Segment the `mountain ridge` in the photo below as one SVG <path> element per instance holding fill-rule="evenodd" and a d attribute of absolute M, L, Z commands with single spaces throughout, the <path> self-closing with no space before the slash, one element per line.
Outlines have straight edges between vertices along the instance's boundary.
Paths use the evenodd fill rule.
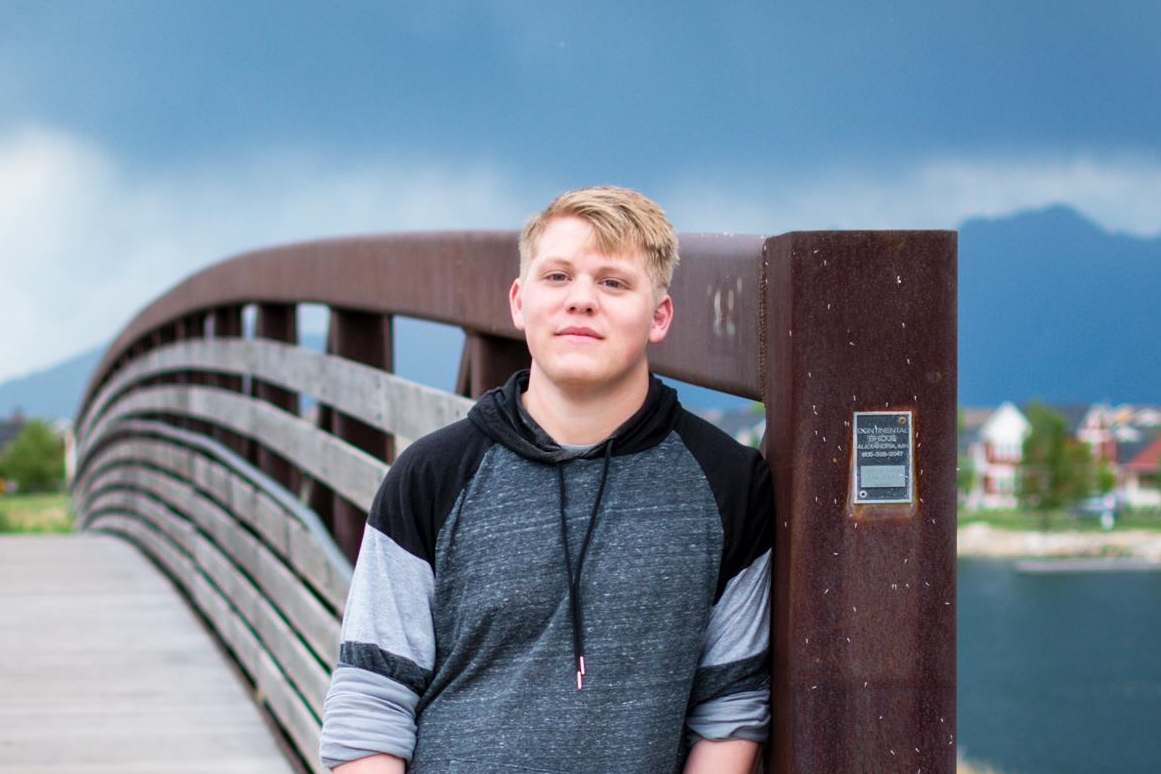
<path fill-rule="evenodd" d="M 1001 219 L 969 220 L 959 228 L 958 304 L 959 340 L 959 393 L 961 404 L 994 405 L 1006 399 L 1021 403 L 1036 397 L 1053 403 L 1126 403 L 1155 401 L 1161 391 L 1161 316 L 1157 312 L 1158 292 L 1161 288 L 1161 237 L 1146 238 L 1104 231 L 1069 207 L 1053 206 Z"/>

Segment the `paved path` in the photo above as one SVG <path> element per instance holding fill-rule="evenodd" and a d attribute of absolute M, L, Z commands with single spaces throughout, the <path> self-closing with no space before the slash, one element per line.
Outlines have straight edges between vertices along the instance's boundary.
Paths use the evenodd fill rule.
<path fill-rule="evenodd" d="M 96 535 L 34 536 L 0 536 L 0 774 L 286 774 L 292 771 L 238 675 L 164 575 L 131 546 L 115 538 Z"/>

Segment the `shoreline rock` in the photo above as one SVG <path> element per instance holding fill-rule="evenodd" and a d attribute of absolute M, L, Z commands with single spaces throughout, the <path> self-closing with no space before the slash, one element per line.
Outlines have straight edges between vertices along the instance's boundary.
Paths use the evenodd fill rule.
<path fill-rule="evenodd" d="M 1161 564 L 1161 533 L 1137 530 L 1102 533 L 1088 532 L 1031 532 L 996 529 L 986 524 L 976 523 L 958 529 L 957 553 L 959 557 L 1020 559 L 1027 558 L 1124 557 Z"/>

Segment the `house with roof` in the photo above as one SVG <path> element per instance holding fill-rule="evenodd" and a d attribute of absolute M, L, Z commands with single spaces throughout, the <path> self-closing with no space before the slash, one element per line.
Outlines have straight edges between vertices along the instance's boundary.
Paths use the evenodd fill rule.
<path fill-rule="evenodd" d="M 1005 402 L 996 409 L 965 409 L 963 416 L 963 430 L 961 434 L 961 464 L 970 465 L 973 472 L 971 486 L 963 496 L 964 506 L 970 510 L 1018 507 L 1017 488 L 1019 467 L 1023 457 L 1023 442 L 1032 429 L 1029 421 L 1020 409 L 1010 402 Z"/>
<path fill-rule="evenodd" d="M 1130 426 L 1143 429 L 1161 429 L 1161 406 L 1151 405 L 1142 405 L 1125 404 L 1110 409 L 1110 416 L 1113 426 Z"/>
<path fill-rule="evenodd" d="M 1090 449 L 1092 460 L 1098 464 L 1104 463 L 1115 465 L 1117 458 L 1116 414 L 1109 404 L 1099 403 L 1080 409 L 1075 409 L 1070 412 L 1056 407 L 1067 419 L 1070 434 L 1078 440 L 1087 443 Z"/>
<path fill-rule="evenodd" d="M 1161 508 L 1161 431 L 1140 442 L 1123 445 L 1124 460 L 1119 466 L 1119 478 L 1117 492 L 1118 500 L 1128 507 L 1136 509 L 1152 509 Z"/>
<path fill-rule="evenodd" d="M 1094 404 L 1072 431 L 1076 438 L 1089 444 L 1094 461 L 1107 466 L 1116 477 L 1114 492 L 1118 506 L 1136 509 L 1151 509 L 1161 507 L 1161 492 L 1158 488 L 1156 443 L 1161 434 L 1161 410 L 1157 406 L 1126 404 L 1114 407 L 1108 404 Z"/>

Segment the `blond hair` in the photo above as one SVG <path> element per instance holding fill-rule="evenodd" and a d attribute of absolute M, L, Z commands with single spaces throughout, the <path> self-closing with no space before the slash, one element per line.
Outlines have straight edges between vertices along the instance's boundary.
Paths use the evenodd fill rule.
<path fill-rule="evenodd" d="M 603 254 L 640 250 L 644 253 L 646 268 L 656 293 L 660 296 L 668 290 L 675 268 L 679 261 L 677 238 L 672 225 L 659 205 L 638 191 L 614 186 L 594 186 L 566 192 L 558 196 L 541 212 L 529 219 L 523 229 L 519 242 L 520 258 L 520 273 L 523 277 L 536 252 L 542 234 L 553 219 L 561 217 L 578 217 L 589 224 L 593 232 L 594 247 Z"/>

